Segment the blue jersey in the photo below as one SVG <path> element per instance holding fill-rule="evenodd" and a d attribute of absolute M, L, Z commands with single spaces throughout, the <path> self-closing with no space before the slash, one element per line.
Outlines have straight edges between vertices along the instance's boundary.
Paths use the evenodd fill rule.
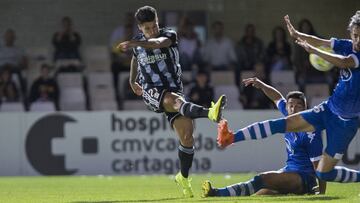
<path fill-rule="evenodd" d="M 347 118 L 351 118 L 356 117 L 360 115 L 360 70 L 359 68 L 360 52 L 355 52 L 353 49 L 351 40 L 338 39 L 332 38 L 331 41 L 331 46 L 334 52 L 337 54 L 345 56 L 350 56 L 354 59 L 355 63 L 355 67 L 343 68 L 340 69 L 340 75 L 338 83 L 334 90 L 332 95 L 328 101 L 328 105 L 331 111 L 335 114 L 342 117 Z"/>
<path fill-rule="evenodd" d="M 287 158 L 286 165 L 283 170 L 290 172 L 296 172 L 315 173 L 314 168 L 312 162 L 320 160 L 322 153 L 323 146 L 321 136 L 321 131 L 317 131 L 313 132 L 309 132 L 285 133 L 285 139 L 287 151 Z M 286 101 L 282 98 L 277 104 L 278 110 L 285 116 L 289 115 L 286 109 Z"/>

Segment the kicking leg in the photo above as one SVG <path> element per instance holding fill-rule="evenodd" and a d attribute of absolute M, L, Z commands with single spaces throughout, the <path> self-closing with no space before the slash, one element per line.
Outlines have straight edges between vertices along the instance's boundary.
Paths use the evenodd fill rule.
<path fill-rule="evenodd" d="M 178 112 L 182 115 L 186 117 L 194 119 L 199 118 L 209 118 L 211 121 L 218 122 L 220 121 L 224 107 L 226 104 L 226 98 L 223 94 L 216 103 L 212 103 L 212 105 L 209 109 L 191 102 L 187 102 L 179 95 L 175 93 L 170 92 L 166 92 L 162 103 L 164 108 L 166 112 Z"/>
<path fill-rule="evenodd" d="M 244 128 L 239 130 L 235 133 L 234 133 L 228 129 L 226 120 L 222 120 L 219 124 L 218 129 L 218 143 L 220 147 L 225 147 L 233 143 L 242 141 L 249 140 L 263 139 L 274 134 L 279 133 L 291 132 L 310 131 L 315 131 L 314 127 L 305 120 L 303 118 L 300 114 L 295 114 L 285 118 L 281 118 L 273 120 L 268 120 L 261 122 L 257 122 Z"/>

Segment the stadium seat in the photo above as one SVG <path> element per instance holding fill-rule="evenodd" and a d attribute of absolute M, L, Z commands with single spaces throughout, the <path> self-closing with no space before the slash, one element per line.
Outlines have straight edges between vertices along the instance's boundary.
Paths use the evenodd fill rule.
<path fill-rule="evenodd" d="M 107 110 L 106 107 L 109 107 L 108 111 L 109 110 L 116 110 L 117 106 L 115 100 L 115 93 L 113 87 L 112 80 L 112 76 L 110 72 L 90 72 L 88 75 L 88 85 L 91 105 L 93 110 Z"/>
<path fill-rule="evenodd" d="M 109 71 L 111 66 L 110 53 L 109 48 L 105 46 L 89 46 L 84 48 L 84 57 L 85 61 L 86 69 L 91 72 L 94 71 Z"/>
<path fill-rule="evenodd" d="M 214 86 L 221 85 L 235 85 L 234 71 L 214 71 L 212 72 L 211 73 L 210 80 L 212 85 Z"/>
<path fill-rule="evenodd" d="M 305 92 L 306 96 L 310 98 L 317 97 L 328 97 L 329 95 L 329 88 L 328 84 L 324 83 L 320 83 L 316 84 L 307 84 L 305 87 Z"/>
<path fill-rule="evenodd" d="M 218 85 L 214 87 L 215 96 L 214 100 L 216 101 L 222 94 L 225 94 L 227 97 L 227 104 L 225 108 L 228 109 L 242 109 L 243 107 L 241 103 L 239 101 L 239 93 L 238 88 L 234 85 Z"/>
<path fill-rule="evenodd" d="M 291 91 L 299 91 L 299 86 L 296 84 L 286 84 L 288 85 L 280 84 L 275 84 L 274 86 L 284 97 Z"/>
<path fill-rule="evenodd" d="M 35 112 L 43 112 L 43 111 L 47 112 L 51 112 L 56 111 L 55 106 L 53 102 L 45 102 L 39 101 L 37 102 L 33 102 L 30 106 L 30 111 Z"/>
<path fill-rule="evenodd" d="M 241 80 L 244 79 L 254 77 L 256 73 L 254 72 L 256 71 L 242 71 L 241 74 Z"/>
<path fill-rule="evenodd" d="M 99 85 L 113 86 L 112 85 L 112 76 L 110 72 L 91 72 L 87 74 L 88 82 L 89 87 L 95 87 Z"/>
<path fill-rule="evenodd" d="M 289 84 L 291 85 L 296 84 L 295 80 L 295 76 L 294 71 L 290 70 L 285 70 L 281 71 L 272 71 L 270 74 L 270 80 L 272 85 L 281 86 L 281 85 L 285 85 L 285 86 Z"/>
<path fill-rule="evenodd" d="M 0 106 L 0 111 L 3 112 L 21 112 L 25 111 L 25 109 L 23 103 L 19 102 L 3 102 Z"/>
<path fill-rule="evenodd" d="M 76 87 L 78 88 L 83 87 L 83 77 L 82 73 L 59 73 L 57 76 L 57 81 L 60 89 L 62 89 L 72 87 Z"/>
<path fill-rule="evenodd" d="M 85 105 L 85 96 L 84 92 L 82 88 L 74 87 L 68 87 L 70 88 L 66 88 L 59 90 L 61 91 L 60 102 L 60 106 L 61 110 L 86 110 Z"/>

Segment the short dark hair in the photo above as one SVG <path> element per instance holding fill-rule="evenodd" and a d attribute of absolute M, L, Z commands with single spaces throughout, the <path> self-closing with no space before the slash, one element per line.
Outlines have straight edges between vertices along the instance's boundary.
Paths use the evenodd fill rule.
<path fill-rule="evenodd" d="M 143 6 L 137 10 L 135 14 L 135 18 L 138 24 L 141 24 L 146 22 L 150 22 L 154 21 L 157 17 L 157 13 L 156 9 L 150 6 Z"/>
<path fill-rule="evenodd" d="M 348 28 L 349 31 L 354 25 L 360 26 L 360 10 L 359 10 L 357 11 L 356 11 L 355 15 L 352 16 L 349 23 Z"/>
<path fill-rule="evenodd" d="M 291 98 L 299 99 L 303 101 L 305 108 L 307 108 L 307 104 L 305 94 L 303 92 L 299 91 L 291 91 L 286 95 L 286 99 L 287 101 Z"/>

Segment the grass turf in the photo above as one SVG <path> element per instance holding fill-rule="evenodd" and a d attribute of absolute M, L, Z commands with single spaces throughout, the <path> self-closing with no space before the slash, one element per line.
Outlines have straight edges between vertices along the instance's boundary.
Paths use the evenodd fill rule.
<path fill-rule="evenodd" d="M 255 174 L 231 174 L 227 175 L 221 174 L 200 174 L 192 176 L 192 181 L 195 197 L 191 199 L 186 199 L 182 198 L 181 190 L 174 182 L 174 177 L 165 175 L 153 176 L 79 176 L 57 177 L 0 177 L 0 202 L 14 202 L 18 203 L 23 202 L 32 202 L 36 203 L 45 202 L 55 202 L 90 203 L 90 202 L 101 203 L 132 202 L 231 202 L 316 202 L 360 202 L 360 183 L 343 184 L 335 183 L 328 183 L 327 195 L 310 195 L 298 196 L 294 195 L 278 196 L 257 196 L 245 197 L 201 198 L 201 185 L 204 180 L 210 180 L 216 188 L 247 180 Z"/>

